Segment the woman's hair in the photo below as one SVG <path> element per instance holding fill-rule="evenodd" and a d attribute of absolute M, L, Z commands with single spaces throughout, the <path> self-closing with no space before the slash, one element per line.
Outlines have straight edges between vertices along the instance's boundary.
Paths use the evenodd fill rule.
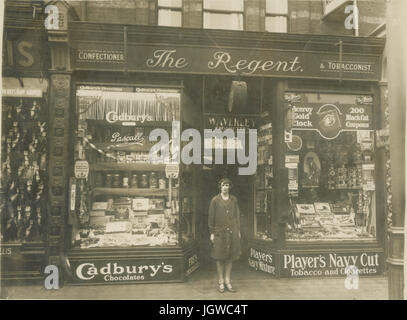
<path fill-rule="evenodd" d="M 232 181 L 228 178 L 223 178 L 219 181 L 218 186 L 220 189 L 223 183 L 228 183 L 232 189 L 233 185 Z"/>

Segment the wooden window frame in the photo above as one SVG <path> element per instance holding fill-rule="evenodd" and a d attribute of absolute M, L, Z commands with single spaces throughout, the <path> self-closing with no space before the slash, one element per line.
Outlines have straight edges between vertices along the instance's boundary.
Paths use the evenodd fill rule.
<path fill-rule="evenodd" d="M 246 1 L 242 0 L 243 2 L 243 10 L 241 11 L 235 10 L 231 10 L 211 9 L 205 9 L 204 6 L 204 1 L 206 0 L 202 0 L 202 28 L 205 29 L 232 31 L 245 31 L 246 29 L 245 17 L 246 7 Z M 242 30 L 232 29 L 219 29 L 205 28 L 204 25 L 204 14 L 206 13 L 225 14 L 241 14 L 242 16 L 243 22 L 243 26 Z"/>
<path fill-rule="evenodd" d="M 265 16 L 264 20 L 265 22 L 265 29 L 266 27 L 266 21 L 268 17 L 286 17 L 286 32 L 284 33 L 289 33 L 289 22 L 288 5 L 288 0 L 284 0 L 287 2 L 287 12 L 286 14 L 276 13 L 268 13 L 267 10 L 267 0 L 264 0 Z M 267 32 L 274 32 L 272 31 L 264 30 Z"/>
<path fill-rule="evenodd" d="M 159 11 L 162 9 L 167 10 L 176 11 L 181 13 L 181 25 L 178 27 L 183 27 L 183 20 L 184 4 L 184 0 L 181 0 L 181 5 L 180 7 L 164 6 L 159 5 L 159 0 L 156 0 L 156 25 L 158 26 L 162 26 L 162 25 L 159 24 Z M 165 27 L 173 27 L 174 29 L 174 26 L 164 26 Z"/>

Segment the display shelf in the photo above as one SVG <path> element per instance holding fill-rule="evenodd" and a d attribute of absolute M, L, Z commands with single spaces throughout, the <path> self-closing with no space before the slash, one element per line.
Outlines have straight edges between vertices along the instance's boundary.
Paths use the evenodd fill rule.
<path fill-rule="evenodd" d="M 118 121 L 115 123 L 109 123 L 105 121 L 107 120 L 87 120 L 89 125 L 93 126 L 112 127 L 144 127 L 165 128 L 171 128 L 172 124 L 172 121 L 148 121 L 141 123 L 143 122 L 137 121 Z M 123 125 L 123 123 L 130 123 L 134 125 Z"/>
<path fill-rule="evenodd" d="M 164 171 L 166 165 L 164 164 L 139 163 L 108 163 L 110 162 L 105 163 L 101 162 L 103 163 L 98 163 L 90 164 L 90 169 L 96 171 Z"/>
<path fill-rule="evenodd" d="M 359 187 L 354 187 L 338 188 L 330 189 L 326 188 L 326 190 L 332 191 L 343 190 L 361 190 L 364 188 L 361 186 Z"/>
<path fill-rule="evenodd" d="M 317 188 L 324 188 L 324 190 L 330 191 L 347 190 L 362 190 L 363 188 L 362 186 L 358 187 L 353 187 L 339 188 L 335 188 L 331 189 L 325 188 L 322 186 L 302 186 L 300 187 L 304 189 Z"/>
<path fill-rule="evenodd" d="M 131 152 L 146 151 L 150 151 L 152 147 L 157 143 L 155 142 L 149 142 L 142 145 L 134 144 L 130 143 L 116 144 L 113 142 L 97 142 L 92 144 L 98 149 L 104 150 L 105 152 L 116 151 L 127 151 Z"/>
<path fill-rule="evenodd" d="M 124 196 L 167 196 L 168 194 L 168 189 L 160 189 L 140 188 L 95 188 L 91 191 L 93 191 L 94 195 L 103 195 Z M 175 193 L 176 194 L 178 190 L 177 188 L 172 188 L 173 192 L 173 194 Z"/>
<path fill-rule="evenodd" d="M 264 188 L 262 188 L 256 187 L 256 190 L 259 191 L 271 191 L 274 189 L 272 187 Z"/>

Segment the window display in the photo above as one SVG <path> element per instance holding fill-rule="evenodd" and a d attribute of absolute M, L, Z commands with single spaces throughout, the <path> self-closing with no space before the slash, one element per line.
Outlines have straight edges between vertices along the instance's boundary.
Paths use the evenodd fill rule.
<path fill-rule="evenodd" d="M 5 192 L 0 200 L 1 228 L 0 238 L 2 243 L 16 243 L 38 241 L 43 241 L 47 204 L 47 144 L 47 110 L 42 99 L 36 98 L 13 98 L 3 98 L 2 115 L 2 168 L 1 182 L 2 188 Z"/>
<path fill-rule="evenodd" d="M 180 108 L 180 91 L 173 89 L 98 87 L 80 86 L 77 92 L 77 105 L 78 121 L 75 151 L 75 168 L 89 166 L 88 175 L 80 176 L 79 171 L 75 172 L 76 182 L 75 223 L 73 229 L 73 245 L 80 248 L 103 247 L 164 246 L 173 246 L 178 244 L 180 217 L 179 178 L 168 178 L 165 171 L 166 164 L 150 163 L 149 152 L 155 142 L 149 142 L 149 135 L 152 130 L 158 128 L 166 130 L 171 138 L 171 121 L 179 120 Z M 169 145 L 170 152 L 174 149 Z"/>
<path fill-rule="evenodd" d="M 372 97 L 353 95 L 297 93 L 285 93 L 287 116 L 292 127 L 286 128 L 286 165 L 288 169 L 290 213 L 290 220 L 287 226 L 287 240 L 323 240 L 374 239 L 376 235 L 374 143 L 374 133 L 372 126 Z"/>
<path fill-rule="evenodd" d="M 260 119 L 260 124 L 258 130 L 258 143 L 257 141 L 258 162 L 255 185 L 255 209 L 254 232 L 255 237 L 264 240 L 271 240 L 272 238 L 271 234 L 272 196 L 272 180 L 273 176 L 272 167 L 272 123 L 268 112 L 262 112 Z"/>
<path fill-rule="evenodd" d="M 181 203 L 181 214 L 180 223 L 181 239 L 184 244 L 189 242 L 195 239 L 195 225 L 196 225 L 194 212 L 196 210 L 194 206 L 195 202 L 194 198 L 195 194 L 193 191 L 194 187 L 197 183 L 194 179 L 194 171 L 197 168 L 191 168 L 190 166 L 189 170 L 185 170 L 182 172 L 181 185 L 182 200 Z"/>

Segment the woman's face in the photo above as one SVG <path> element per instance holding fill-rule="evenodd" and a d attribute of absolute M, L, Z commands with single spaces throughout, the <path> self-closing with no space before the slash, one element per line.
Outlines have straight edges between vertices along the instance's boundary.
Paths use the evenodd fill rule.
<path fill-rule="evenodd" d="M 230 191 L 230 187 L 231 187 L 229 183 L 225 182 L 221 184 L 221 192 L 224 193 L 228 193 Z"/>

